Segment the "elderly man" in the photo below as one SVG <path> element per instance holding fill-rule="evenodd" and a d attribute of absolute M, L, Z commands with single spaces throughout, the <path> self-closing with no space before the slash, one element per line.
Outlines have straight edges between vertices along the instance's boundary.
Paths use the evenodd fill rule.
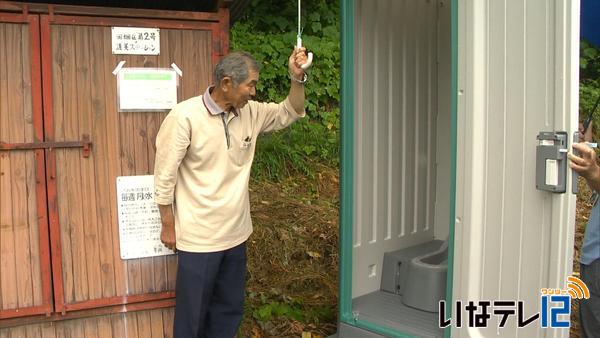
<path fill-rule="evenodd" d="M 249 201 L 248 183 L 258 135 L 263 132 L 274 131 L 288 126 L 304 114 L 304 84 L 308 78 L 301 67 L 306 61 L 305 48 L 296 48 L 289 57 L 288 68 L 291 85 L 287 98 L 281 103 L 261 103 L 252 100 L 259 77 L 260 66 L 250 54 L 242 52 L 232 53 L 222 58 L 214 69 L 213 84 L 201 95 L 179 103 L 167 116 L 161 126 L 156 140 L 155 195 L 162 221 L 161 240 L 167 247 L 178 250 L 174 338 L 207 337 L 234 337 L 242 319 L 246 271 L 246 242 L 252 231 Z"/>

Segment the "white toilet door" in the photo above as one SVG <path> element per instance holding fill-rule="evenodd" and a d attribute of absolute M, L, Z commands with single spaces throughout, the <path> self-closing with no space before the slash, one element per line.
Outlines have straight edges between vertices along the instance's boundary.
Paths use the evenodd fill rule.
<path fill-rule="evenodd" d="M 522 300 L 525 319 L 541 311 L 541 288 L 564 288 L 572 269 L 575 211 L 575 196 L 571 192 L 570 171 L 567 177 L 567 193 L 557 194 L 536 190 L 535 179 L 537 134 L 542 131 L 566 131 L 570 135 L 577 130 L 578 86 L 579 2 L 564 0 L 460 0 L 458 6 L 458 105 L 457 188 L 452 299 L 466 301 Z M 499 328 L 500 317 L 492 314 L 486 327 L 468 327 L 468 315 L 464 312 L 462 328 L 452 328 L 452 337 L 568 337 L 568 329 L 541 328 L 541 318 L 522 328 L 518 327 L 516 315 L 510 317 L 504 328 Z"/>

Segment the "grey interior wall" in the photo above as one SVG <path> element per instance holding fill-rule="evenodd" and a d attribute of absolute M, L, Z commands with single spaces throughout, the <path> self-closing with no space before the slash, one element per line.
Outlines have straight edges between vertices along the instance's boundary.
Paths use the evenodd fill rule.
<path fill-rule="evenodd" d="M 438 88 L 437 104 L 436 149 L 436 192 L 434 224 L 434 238 L 442 240 L 447 239 L 449 233 L 450 197 L 451 199 L 450 191 L 451 173 L 450 169 L 451 161 L 451 52 L 451 1 L 447 0 L 438 2 L 437 52 Z"/>
<path fill-rule="evenodd" d="M 424 242 L 433 239 L 436 195 L 436 158 L 438 77 L 437 62 L 438 35 L 437 26 L 439 1 L 427 0 L 358 0 L 355 12 L 355 94 L 354 167 L 353 298 L 379 289 L 383 253 Z"/>

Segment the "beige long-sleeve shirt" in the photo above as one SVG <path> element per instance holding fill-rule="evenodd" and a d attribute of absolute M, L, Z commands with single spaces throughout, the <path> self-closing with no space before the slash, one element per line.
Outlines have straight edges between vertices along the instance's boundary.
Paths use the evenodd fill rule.
<path fill-rule="evenodd" d="M 252 223 L 250 215 L 248 184 L 257 138 L 260 133 L 282 129 L 305 115 L 305 111 L 295 112 L 288 99 L 280 103 L 263 103 L 252 101 L 235 113 L 222 112 L 210 96 L 209 88 L 204 94 L 179 103 L 167 116 L 163 122 L 158 133 L 156 143 L 157 148 L 154 172 L 155 188 L 155 200 L 157 204 L 174 206 L 176 241 L 177 249 L 190 252 L 211 252 L 225 250 L 236 246 L 247 240 L 252 231 Z"/>

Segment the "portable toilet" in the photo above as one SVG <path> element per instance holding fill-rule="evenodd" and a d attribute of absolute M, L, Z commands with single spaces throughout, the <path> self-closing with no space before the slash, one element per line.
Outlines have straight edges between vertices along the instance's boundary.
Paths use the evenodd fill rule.
<path fill-rule="evenodd" d="M 337 337 L 567 337 L 571 297 L 564 295 L 572 266 L 576 198 L 565 156 L 577 129 L 579 50 L 579 1 L 555 0 L 342 0 L 342 130 L 339 323 Z"/>

